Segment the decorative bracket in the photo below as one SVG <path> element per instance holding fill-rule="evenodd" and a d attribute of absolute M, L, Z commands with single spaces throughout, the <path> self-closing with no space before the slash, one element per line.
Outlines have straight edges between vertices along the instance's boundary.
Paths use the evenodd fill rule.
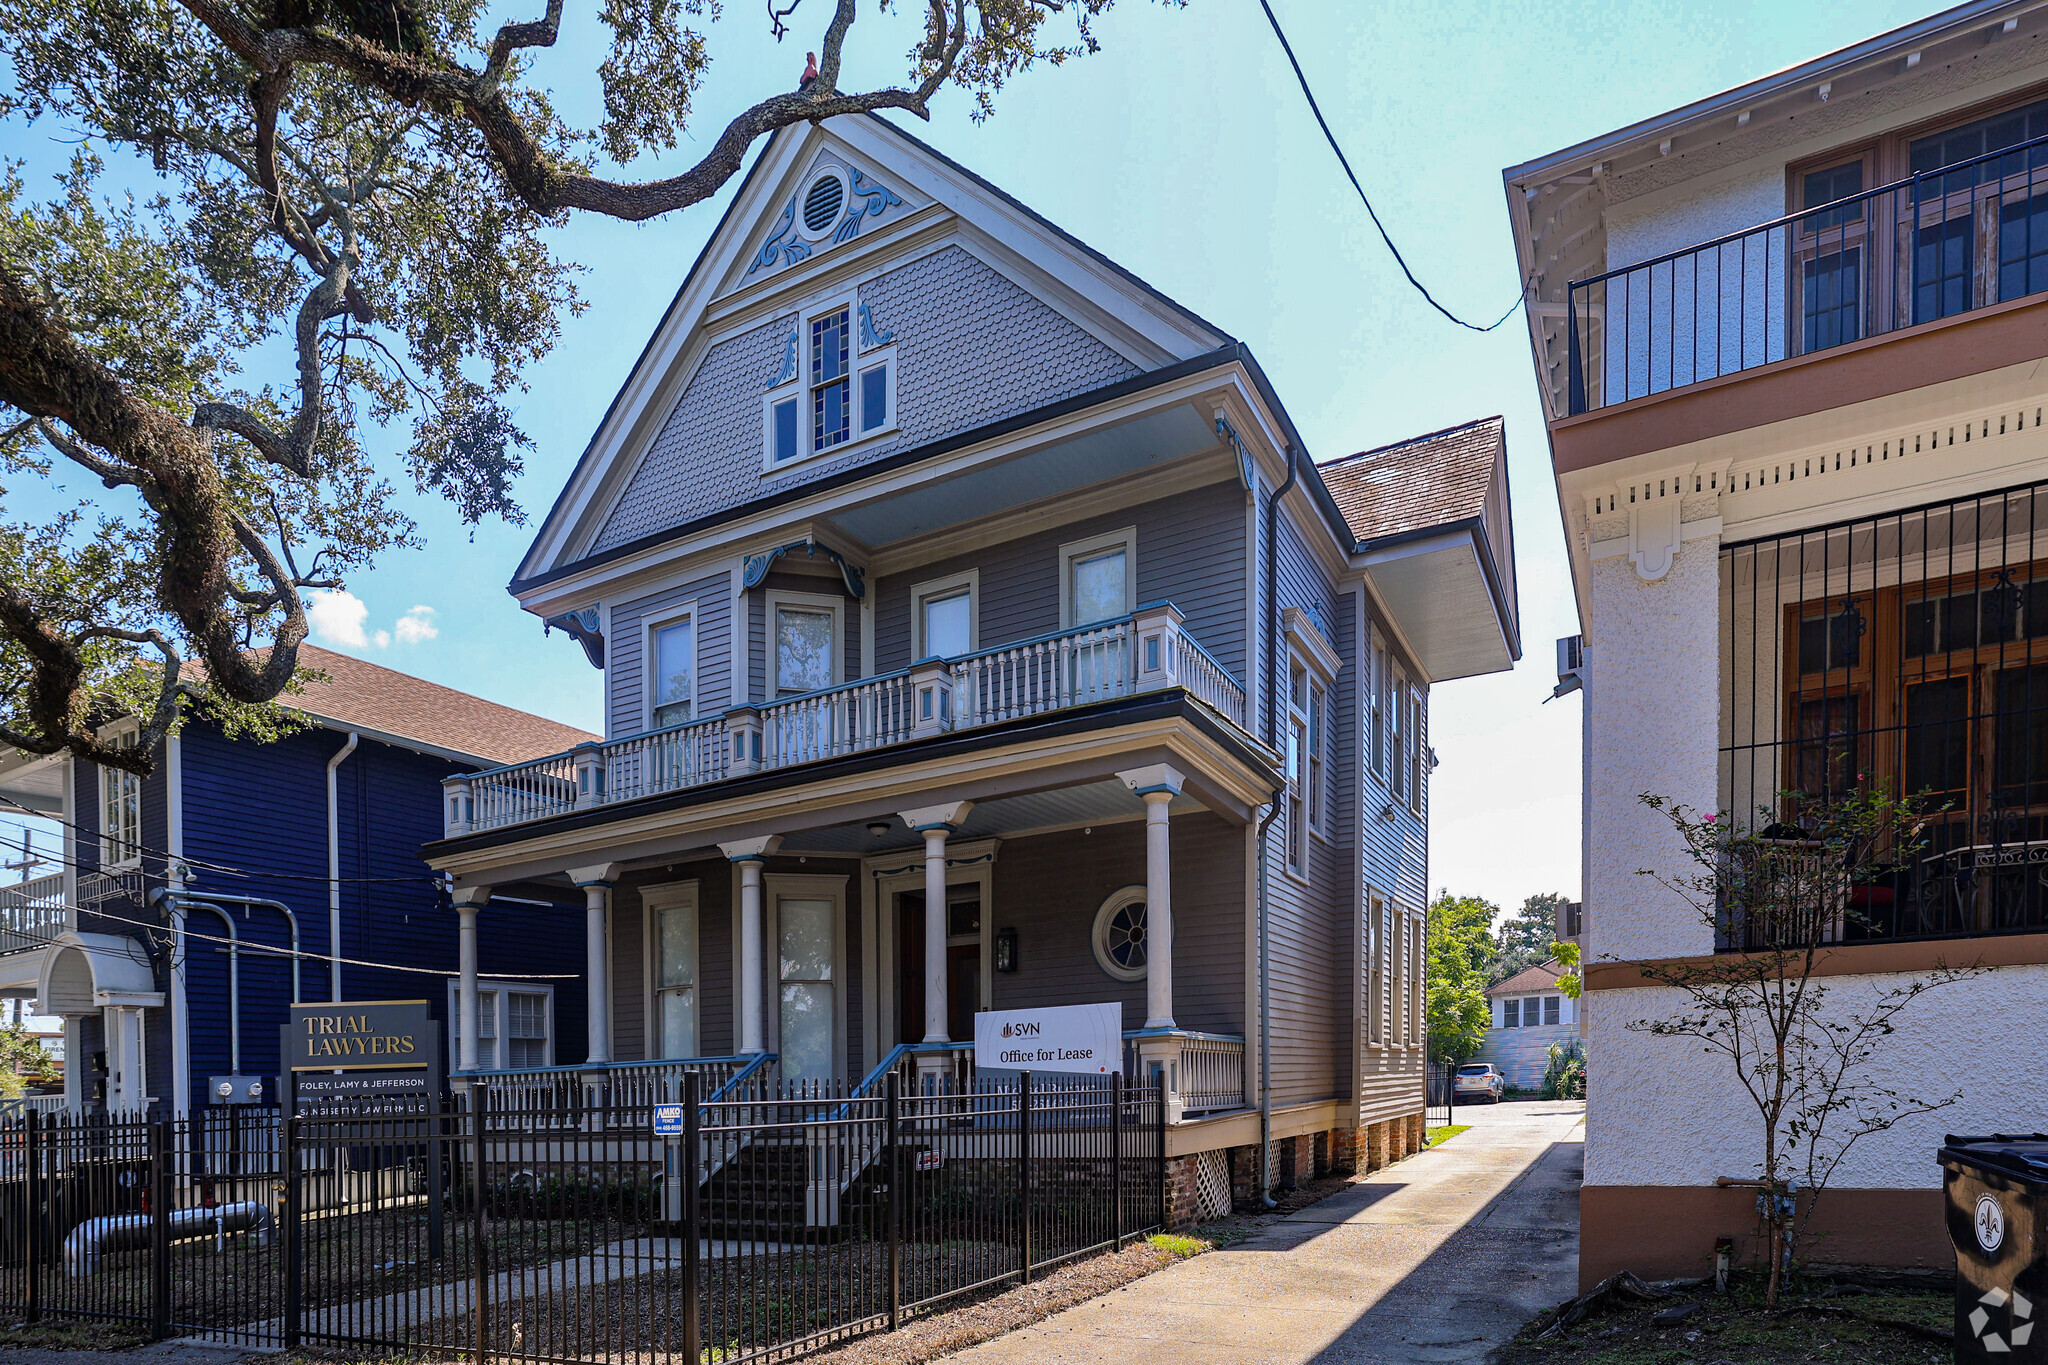
<path fill-rule="evenodd" d="M 768 550 L 746 556 L 743 561 L 742 586 L 749 589 L 760 585 L 776 560 L 785 554 L 801 549 L 811 558 L 822 552 L 838 567 L 848 594 L 857 600 L 864 598 L 864 570 L 828 547 L 816 544 L 809 536 Z"/>
<path fill-rule="evenodd" d="M 1669 573 L 1681 543 L 1681 500 L 1676 495 L 1629 506 L 1629 556 L 1639 577 L 1646 582 L 1657 582 Z"/>
<path fill-rule="evenodd" d="M 1253 460 L 1219 406 L 1215 418 L 1215 429 L 1219 440 L 1231 447 L 1235 454 L 1241 486 L 1248 492 L 1253 489 L 1255 480 Z"/>
<path fill-rule="evenodd" d="M 782 365 L 767 388 L 773 389 L 796 379 L 798 366 L 799 332 L 797 324 L 793 323 L 786 339 Z"/>
<path fill-rule="evenodd" d="M 587 607 L 544 619 L 544 634 L 551 633 L 552 629 L 559 628 L 579 642 L 592 666 L 601 670 L 605 665 L 605 641 L 601 629 L 601 617 L 598 607 Z"/>
<path fill-rule="evenodd" d="M 868 303 L 864 299 L 858 307 L 860 347 L 863 352 L 893 342 L 895 338 L 893 330 L 878 330 L 873 320 Z"/>

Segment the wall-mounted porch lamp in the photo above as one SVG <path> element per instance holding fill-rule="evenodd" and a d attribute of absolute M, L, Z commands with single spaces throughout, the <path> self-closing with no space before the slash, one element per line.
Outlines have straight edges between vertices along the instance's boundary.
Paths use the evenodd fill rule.
<path fill-rule="evenodd" d="M 1011 973 L 1017 971 L 1018 936 L 1014 927 L 1006 927 L 998 930 L 993 943 L 995 971 L 1005 973 Z"/>

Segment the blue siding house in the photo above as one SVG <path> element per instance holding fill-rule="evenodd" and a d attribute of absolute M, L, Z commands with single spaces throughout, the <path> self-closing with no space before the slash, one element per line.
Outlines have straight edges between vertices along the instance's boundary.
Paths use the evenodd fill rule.
<path fill-rule="evenodd" d="M 65 1109 L 184 1116 L 219 1103 L 275 1098 L 279 1032 L 292 1000 L 426 998 L 447 1032 L 458 961 L 458 919 L 443 881 L 419 859 L 420 846 L 442 833 L 442 780 L 452 774 L 526 760 L 596 738 L 584 732 L 348 656 L 304 645 L 300 663 L 325 674 L 291 702 L 311 724 L 271 744 L 233 735 L 194 711 L 144 779 L 71 758 L 0 751 L 0 802 L 59 821 L 64 833 L 62 871 L 0 893 L 0 998 L 27 999 L 65 1022 Z M 507 885 L 487 910 L 490 929 L 479 965 L 479 1044 L 484 1065 L 537 1066 L 579 1060 L 584 1029 L 580 916 L 556 909 L 560 894 Z"/>

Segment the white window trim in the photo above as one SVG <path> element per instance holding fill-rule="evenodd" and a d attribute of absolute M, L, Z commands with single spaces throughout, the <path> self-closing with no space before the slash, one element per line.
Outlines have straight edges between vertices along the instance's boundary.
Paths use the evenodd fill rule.
<path fill-rule="evenodd" d="M 1137 537 L 1135 526 L 1127 526 L 1116 531 L 1064 544 L 1059 547 L 1059 580 L 1060 628 L 1065 631 L 1076 628 L 1072 595 L 1072 565 L 1078 559 L 1087 559 L 1118 548 L 1125 551 L 1126 575 L 1125 594 L 1127 606 L 1134 610 L 1138 604 L 1136 585 L 1137 557 Z"/>
<path fill-rule="evenodd" d="M 699 642 L 697 600 L 692 600 L 643 619 L 641 644 L 640 725 L 643 733 L 656 729 L 654 714 L 656 707 L 653 683 L 656 636 L 660 630 L 688 620 L 692 625 L 691 697 L 691 723 L 703 719 L 698 706 Z"/>
<path fill-rule="evenodd" d="M 1412 813 L 1419 817 L 1423 814 L 1425 803 L 1424 785 L 1428 777 L 1427 716 L 1427 694 L 1425 689 L 1411 678 L 1407 683 L 1409 714 L 1408 737 L 1410 756 L 1408 803 Z"/>
<path fill-rule="evenodd" d="M 1379 784 L 1386 787 L 1391 779 L 1387 761 L 1390 750 L 1390 737 L 1386 729 L 1387 722 L 1386 705 L 1390 663 L 1384 636 L 1375 628 L 1371 633 L 1370 675 L 1367 680 L 1370 699 L 1370 731 L 1367 737 L 1368 767 Z"/>
<path fill-rule="evenodd" d="M 553 1066 L 556 1052 L 557 1024 L 555 1001 L 555 987 L 551 984 L 527 981 L 480 978 L 477 982 L 480 1024 L 484 993 L 493 991 L 493 1035 L 490 1041 L 492 1056 L 486 1060 L 482 1052 L 483 1039 L 479 1039 L 479 1065 L 482 1070 L 506 1070 L 506 1049 L 509 1043 L 506 998 L 508 992 L 543 995 L 545 999 L 546 1066 Z M 446 1031 L 451 1072 L 459 1065 L 460 980 L 452 977 L 447 982 L 450 1027 Z"/>
<path fill-rule="evenodd" d="M 1387 1047 L 1386 1030 L 1387 981 L 1386 976 L 1387 952 L 1385 918 L 1387 901 L 1380 892 L 1368 885 L 1364 893 L 1366 923 L 1362 954 L 1365 965 L 1365 996 L 1364 1007 L 1367 1021 L 1366 1046 L 1376 1049 Z"/>
<path fill-rule="evenodd" d="M 1107 952 L 1105 935 L 1109 922 L 1116 912 L 1130 905 L 1147 901 L 1146 886 L 1134 884 L 1121 888 L 1105 899 L 1094 916 L 1090 932 L 1091 949 L 1099 969 L 1113 980 L 1121 982 L 1135 982 L 1147 979 L 1151 947 L 1151 922 L 1148 909 L 1145 942 L 1147 968 L 1133 972 L 1117 965 Z"/>
<path fill-rule="evenodd" d="M 101 763 L 98 768 L 99 806 L 98 854 L 100 871 L 134 870 L 142 865 L 143 778 Z M 111 838 L 106 825 L 111 785 L 131 780 L 135 785 L 136 807 L 135 835 L 129 856 L 116 860 L 109 856 L 110 844 L 121 842 Z M 115 745 L 125 740 L 131 746 L 139 736 L 139 725 L 131 720 L 107 726 L 97 733 L 101 743 Z"/>
<path fill-rule="evenodd" d="M 1316 673 L 1298 656 L 1290 653 L 1284 697 L 1287 733 L 1282 742 L 1291 748 L 1297 725 L 1303 737 L 1300 775 L 1283 772 L 1287 785 L 1285 797 L 1289 804 L 1286 814 L 1284 836 L 1287 841 L 1287 855 L 1283 862 L 1284 875 L 1301 885 L 1309 885 L 1310 834 L 1312 802 L 1309 781 L 1310 762 L 1307 747 L 1311 730 L 1305 703 L 1297 706 L 1293 687 L 1297 676 L 1302 679 L 1304 694 L 1313 683 Z M 1296 821 L 1293 807 L 1298 801 L 1302 819 Z M 1286 755 L 1283 750 L 1283 767 L 1289 767 Z"/>
<path fill-rule="evenodd" d="M 840 685 L 846 677 L 846 645 L 844 631 L 845 599 L 834 595 L 808 593 L 786 589 L 770 589 L 765 593 L 763 618 L 764 640 L 764 704 L 772 704 L 780 699 L 777 682 L 778 664 L 776 653 L 776 611 L 783 606 L 817 610 L 829 610 L 833 619 L 832 657 L 828 687 Z"/>
<path fill-rule="evenodd" d="M 695 989 L 696 1033 L 700 1054 L 704 1048 L 704 993 L 703 912 L 700 881 L 696 878 L 676 882 L 647 885 L 639 889 L 642 912 L 643 953 L 643 1054 L 651 1060 L 657 1059 L 660 1034 L 658 967 L 658 923 L 661 910 L 689 904 L 697 913 L 697 984 Z"/>
<path fill-rule="evenodd" d="M 911 586 L 909 598 L 910 602 L 913 662 L 928 657 L 924 607 L 927 600 L 947 598 L 965 590 L 969 600 L 969 632 L 968 653 L 980 649 L 978 622 L 980 601 L 979 570 L 975 568 L 950 576 L 928 580 Z"/>
<path fill-rule="evenodd" d="M 810 300 L 796 313 L 797 353 L 796 376 L 764 393 L 762 411 L 763 432 L 762 477 L 776 475 L 818 460 L 835 458 L 898 433 L 896 391 L 899 374 L 896 349 L 893 343 L 862 352 L 858 337 L 860 301 L 857 288 Z M 848 312 L 849 346 L 850 439 L 822 451 L 813 449 L 810 405 L 811 325 L 819 317 L 843 308 Z M 886 360 L 889 365 L 885 421 L 881 427 L 866 432 L 858 428 L 860 372 Z M 798 454 L 779 464 L 774 458 L 773 410 L 776 403 L 791 397 L 797 398 Z"/>
<path fill-rule="evenodd" d="M 846 921 L 847 877 L 838 875 L 763 873 L 763 994 L 768 1051 L 781 1053 L 780 1021 L 779 906 L 781 899 L 816 899 L 832 901 L 834 1012 L 834 1032 L 831 1051 L 834 1079 L 846 1078 L 846 1042 L 848 1038 L 849 986 L 846 958 Z M 740 897 L 736 889 L 734 899 L 734 942 L 738 943 Z"/>

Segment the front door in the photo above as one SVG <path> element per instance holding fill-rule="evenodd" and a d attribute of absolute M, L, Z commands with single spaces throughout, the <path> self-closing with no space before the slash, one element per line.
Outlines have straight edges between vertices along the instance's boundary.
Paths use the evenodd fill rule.
<path fill-rule="evenodd" d="M 948 923 L 948 988 L 947 1025 L 949 1037 L 956 1042 L 971 1041 L 981 995 L 980 905 L 978 887 L 953 888 L 949 890 Z M 925 896 L 922 890 L 898 893 L 898 1002 L 897 1041 L 916 1044 L 925 1037 L 925 969 L 926 953 Z"/>

